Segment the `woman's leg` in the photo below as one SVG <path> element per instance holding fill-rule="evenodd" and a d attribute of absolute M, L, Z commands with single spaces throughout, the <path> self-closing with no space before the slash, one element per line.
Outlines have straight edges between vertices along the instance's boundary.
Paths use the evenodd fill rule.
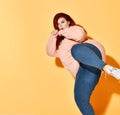
<path fill-rule="evenodd" d="M 92 67 L 97 68 L 101 70 L 102 70 L 102 68 L 106 65 L 105 62 L 103 62 L 101 58 L 102 58 L 100 52 L 96 47 L 92 45 L 87 43 L 82 43 L 84 44 L 77 44 L 72 47 L 71 52 L 71 53 L 74 58 L 75 59 L 79 62 Z"/>
<path fill-rule="evenodd" d="M 101 74 L 102 66 L 106 65 L 105 64 L 102 60 L 101 62 L 102 57 L 100 51 L 94 46 L 90 44 L 83 44 L 79 45 L 75 45 L 72 49 L 72 54 L 74 58 L 80 62 L 80 67 L 76 77 L 74 91 L 74 95 L 76 103 L 80 110 L 83 114 L 84 115 L 95 115 L 94 111 L 90 103 L 90 97 L 95 87 L 99 80 Z"/>
<path fill-rule="evenodd" d="M 97 83 L 98 83 L 101 72 L 102 71 L 98 70 L 94 73 L 83 67 L 80 67 L 76 77 L 74 91 L 74 95 L 75 101 L 78 107 L 82 113 L 84 115 L 95 115 L 92 105 L 90 103 L 90 97 Z"/>
<path fill-rule="evenodd" d="M 100 56 L 101 54 L 99 50 L 93 45 L 88 43 L 84 43 L 82 44 L 77 44 L 72 47 L 71 52 L 71 53 L 74 58 L 75 59 L 79 62 L 90 67 L 100 69 L 98 70 L 103 70 L 110 75 L 111 75 L 117 79 L 120 79 L 120 69 L 117 68 L 112 66 L 108 65 L 103 61 L 102 60 Z"/>

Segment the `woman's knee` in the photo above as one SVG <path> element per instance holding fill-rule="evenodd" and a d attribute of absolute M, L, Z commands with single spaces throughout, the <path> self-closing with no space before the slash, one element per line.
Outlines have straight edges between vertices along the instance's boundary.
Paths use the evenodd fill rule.
<path fill-rule="evenodd" d="M 81 44 L 78 44 L 74 45 L 71 49 L 71 53 L 73 57 L 76 57 L 78 54 L 79 53 L 82 51 L 83 47 L 83 45 Z"/>

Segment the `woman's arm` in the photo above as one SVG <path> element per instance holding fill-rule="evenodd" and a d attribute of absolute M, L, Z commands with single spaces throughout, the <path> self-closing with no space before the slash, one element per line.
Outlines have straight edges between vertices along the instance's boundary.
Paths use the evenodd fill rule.
<path fill-rule="evenodd" d="M 71 39 L 76 41 L 81 42 L 85 40 L 87 36 L 87 34 L 83 28 L 79 26 L 70 26 L 70 27 L 63 30 L 61 30 L 59 31 L 59 35 L 61 35 L 68 39 Z"/>
<path fill-rule="evenodd" d="M 53 32 L 52 31 L 51 35 L 48 40 L 46 47 L 46 51 L 49 56 L 57 57 L 56 52 L 56 45 L 57 37 L 56 39 L 58 31 L 57 30 Z"/>

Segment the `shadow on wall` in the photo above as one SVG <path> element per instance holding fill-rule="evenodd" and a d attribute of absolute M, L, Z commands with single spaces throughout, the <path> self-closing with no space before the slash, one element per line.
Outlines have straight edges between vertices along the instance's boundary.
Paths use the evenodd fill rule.
<path fill-rule="evenodd" d="M 55 58 L 55 63 L 57 66 L 58 67 L 63 68 L 63 66 L 59 58 Z"/>
<path fill-rule="evenodd" d="M 95 113 L 98 115 L 104 115 L 106 111 L 110 101 L 112 94 L 116 93 L 120 95 L 120 85 L 119 81 L 114 78 L 111 76 L 110 76 L 104 72 L 103 72 L 99 81 L 99 82 L 94 91 L 91 98 L 91 102 L 95 110 Z M 107 55 L 106 60 L 107 63 L 113 66 L 120 68 L 119 64 L 110 56 Z M 56 65 L 61 68 L 63 68 L 63 66 L 58 57 L 57 59 L 56 57 L 55 61 Z"/>
<path fill-rule="evenodd" d="M 95 112 L 98 115 L 104 115 L 106 111 L 110 101 L 112 94 L 114 94 L 115 93 L 120 95 L 120 85 L 119 81 L 114 78 L 111 76 L 110 76 L 104 72 L 101 76 L 101 77 L 98 84 L 95 89 L 92 96 L 91 101 L 92 105 L 94 106 Z M 106 62 L 111 65 L 116 67 L 120 68 L 119 64 L 110 56 L 107 55 Z"/>

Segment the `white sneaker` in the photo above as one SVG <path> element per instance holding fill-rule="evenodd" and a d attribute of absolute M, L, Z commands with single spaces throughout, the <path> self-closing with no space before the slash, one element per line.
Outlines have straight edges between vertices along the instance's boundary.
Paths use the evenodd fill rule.
<path fill-rule="evenodd" d="M 120 69 L 113 67 L 109 65 L 108 65 L 105 70 L 106 73 L 114 77 L 119 80 L 120 78 Z"/>

